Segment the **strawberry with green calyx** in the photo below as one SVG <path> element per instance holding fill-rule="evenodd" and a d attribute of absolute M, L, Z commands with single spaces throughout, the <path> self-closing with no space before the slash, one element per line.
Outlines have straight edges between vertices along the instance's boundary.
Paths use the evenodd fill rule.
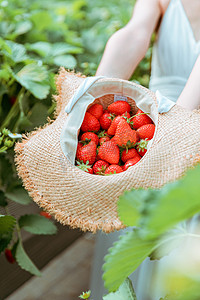
<path fill-rule="evenodd" d="M 110 126 L 112 122 L 113 116 L 109 113 L 105 113 L 100 117 L 99 121 L 102 129 L 107 130 Z"/>
<path fill-rule="evenodd" d="M 96 156 L 96 151 L 97 147 L 94 141 L 90 141 L 87 145 L 81 147 L 77 152 L 76 157 L 78 161 L 83 161 L 83 162 L 85 165 L 88 160 L 88 164 L 92 164 L 91 165 L 95 162 Z"/>
<path fill-rule="evenodd" d="M 147 150 L 148 140 L 146 139 L 141 139 L 136 148 L 138 153 L 139 153 L 140 156 L 144 156 L 146 154 Z"/>
<path fill-rule="evenodd" d="M 136 144 L 137 136 L 136 131 L 131 129 L 130 125 L 125 121 L 127 120 L 121 120 L 117 126 L 116 132 L 115 133 L 114 140 L 113 140 L 118 146 L 122 147 L 126 147 L 130 148 L 134 146 Z"/>
<path fill-rule="evenodd" d="M 84 119 L 81 126 L 81 130 L 84 132 L 93 131 L 99 131 L 100 127 L 100 124 L 96 117 L 95 117 L 89 113 L 87 112 L 86 111 Z"/>
<path fill-rule="evenodd" d="M 87 172 L 88 173 L 93 174 L 93 172 L 92 165 L 89 165 L 89 161 L 85 161 L 87 162 L 85 163 L 78 161 L 77 162 L 77 167 L 83 171 Z"/>
<path fill-rule="evenodd" d="M 99 120 L 100 118 L 103 114 L 103 106 L 100 104 L 94 104 L 86 111 L 88 112 L 94 116 Z"/>
<path fill-rule="evenodd" d="M 96 145 L 98 145 L 99 141 L 99 139 L 97 135 L 98 134 L 96 134 L 92 132 L 86 132 L 84 133 L 83 133 L 81 137 L 81 141 L 85 141 L 87 142 L 91 141 L 91 140 L 95 142 Z"/>
<path fill-rule="evenodd" d="M 135 158 L 130 159 L 127 161 L 126 162 L 124 166 L 124 170 L 126 170 L 130 167 L 134 165 L 139 162 L 141 158 L 139 154 L 138 155 L 138 156 L 133 157 Z"/>
<path fill-rule="evenodd" d="M 106 175 L 110 175 L 119 173 L 123 172 L 123 171 L 122 167 L 116 164 L 112 164 L 106 169 L 105 174 Z"/>
<path fill-rule="evenodd" d="M 102 160 L 104 160 L 111 164 L 118 164 L 120 157 L 119 147 L 112 142 L 113 141 L 109 141 L 104 143 L 99 147 L 98 153 L 98 157 Z"/>
<path fill-rule="evenodd" d="M 94 174 L 100 175 L 104 175 L 106 169 L 109 165 L 109 163 L 103 160 L 98 160 L 98 162 L 97 160 L 93 166 L 93 170 Z"/>
<path fill-rule="evenodd" d="M 107 136 L 100 138 L 99 141 L 100 146 L 101 145 L 105 142 L 109 141 L 111 139 Z"/>
<path fill-rule="evenodd" d="M 109 112 L 114 114 L 117 115 L 121 115 L 126 112 L 130 113 L 131 107 L 126 101 L 117 101 L 109 105 L 107 109 L 108 109 Z"/>
<path fill-rule="evenodd" d="M 127 149 L 123 150 L 121 157 L 121 160 L 125 163 L 130 159 L 135 158 L 133 157 L 138 156 L 138 153 L 136 149 L 134 148 L 129 148 L 131 149 Z"/>
<path fill-rule="evenodd" d="M 126 112 L 121 115 L 124 117 L 126 118 L 124 119 L 130 119 L 130 117 L 131 117 L 129 112 Z"/>
<path fill-rule="evenodd" d="M 135 115 L 131 117 L 132 121 L 133 128 L 136 129 L 137 129 L 142 126 L 148 124 L 152 124 L 153 122 L 149 116 L 141 110 L 139 109 Z"/>
<path fill-rule="evenodd" d="M 144 125 L 137 129 L 137 133 L 139 134 L 140 139 L 144 139 L 151 140 L 153 138 L 155 130 L 155 125 L 153 124 L 148 124 Z"/>

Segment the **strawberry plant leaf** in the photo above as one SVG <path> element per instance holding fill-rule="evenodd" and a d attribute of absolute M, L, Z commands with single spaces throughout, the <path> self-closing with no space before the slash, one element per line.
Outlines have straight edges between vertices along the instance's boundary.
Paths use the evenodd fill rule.
<path fill-rule="evenodd" d="M 16 219 L 12 216 L 8 215 L 0 215 L 0 236 L 1 236 L 8 233 L 12 232 L 16 223 Z"/>
<path fill-rule="evenodd" d="M 153 238 L 158 236 L 174 226 L 176 224 L 181 221 L 189 218 L 200 211 L 200 204 L 199 197 L 200 189 L 199 185 L 200 175 L 200 166 L 199 166 L 192 170 L 189 170 L 187 174 L 180 180 L 173 183 L 168 184 L 161 189 L 163 190 L 157 191 L 156 202 L 153 198 L 147 209 L 146 213 L 141 220 L 141 230 L 143 237 L 148 238 Z M 191 186 L 193 187 L 191 190 Z"/>
<path fill-rule="evenodd" d="M 5 41 L 7 45 L 10 49 L 10 51 L 9 52 L 5 50 L 2 51 L 4 55 L 10 58 L 16 63 L 25 61 L 29 57 L 27 56 L 25 47 L 21 44 L 20 44 L 10 41 L 6 40 L 8 41 Z"/>
<path fill-rule="evenodd" d="M 32 201 L 25 189 L 21 187 L 18 187 L 14 189 L 5 193 L 5 196 L 9 199 L 20 204 L 25 205 L 29 204 Z"/>
<path fill-rule="evenodd" d="M 34 234 L 55 234 L 57 231 L 57 227 L 49 220 L 42 216 L 38 215 L 31 214 L 29 215 L 25 215 L 21 216 L 19 220 L 19 224 L 20 228 L 22 228 L 27 231 Z"/>
<path fill-rule="evenodd" d="M 77 63 L 75 58 L 71 55 L 61 55 L 54 58 L 54 64 L 58 66 L 64 66 L 66 68 L 70 69 L 74 69 L 76 67 Z"/>
<path fill-rule="evenodd" d="M 124 280 L 133 272 L 154 249 L 156 245 L 156 241 L 146 240 L 142 240 L 138 233 L 138 229 L 133 229 L 133 231 L 125 233 L 127 234 L 121 236 L 117 243 L 115 243 L 113 247 L 109 249 L 109 254 L 105 258 L 105 264 L 103 265 L 104 273 L 103 278 L 105 282 L 105 285 L 109 291 L 116 291 Z"/>
<path fill-rule="evenodd" d="M 133 300 L 137 300 L 136 295 L 133 288 L 131 280 L 129 278 L 125 278 L 127 279 L 122 283 L 117 291 L 113 293 L 109 293 L 109 294 L 103 297 L 103 300 L 128 300 L 126 299 Z"/>
<path fill-rule="evenodd" d="M 17 262 L 21 268 L 29 272 L 34 275 L 39 276 L 41 276 L 41 273 L 38 269 L 30 259 L 26 253 L 24 249 L 21 241 L 20 240 L 16 248 L 16 252 L 15 257 Z"/>
<path fill-rule="evenodd" d="M 36 52 L 38 54 L 43 57 L 50 55 L 52 47 L 53 46 L 50 43 L 46 42 L 39 41 L 41 42 L 38 42 L 31 44 L 28 43 L 25 45 L 28 50 Z"/>
<path fill-rule="evenodd" d="M 14 72 L 13 74 L 14 78 L 23 86 L 33 94 L 36 98 L 43 99 L 48 95 L 50 88 L 48 80 L 48 73 L 45 67 L 43 66 L 39 66 L 35 63 L 31 63 L 23 67 L 20 71 L 15 74 Z"/>

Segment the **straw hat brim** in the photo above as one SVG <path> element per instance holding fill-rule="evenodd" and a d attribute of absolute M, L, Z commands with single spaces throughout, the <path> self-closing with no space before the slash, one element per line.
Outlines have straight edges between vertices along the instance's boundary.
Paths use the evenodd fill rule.
<path fill-rule="evenodd" d="M 84 77 L 66 71 L 62 69 L 58 77 L 57 82 L 58 94 L 55 98 L 57 102 L 57 108 L 55 113 L 56 119 L 48 123 L 44 126 L 28 134 L 24 135 L 22 141 L 17 143 L 15 147 L 16 157 L 17 171 L 30 195 L 37 204 L 48 212 L 64 225 L 68 225 L 74 228 L 79 228 L 84 231 L 88 230 L 94 232 L 100 229 L 105 232 L 109 232 L 123 228 L 124 226 L 118 217 L 117 210 L 117 201 L 119 197 L 125 190 L 129 190 L 133 188 L 158 188 L 181 177 L 185 173 L 187 169 L 195 165 L 200 159 L 200 115 L 198 111 L 194 112 L 190 112 L 176 105 L 167 114 L 159 114 L 158 119 L 157 128 L 150 148 L 146 154 L 137 164 L 130 168 L 125 172 L 108 176 L 99 176 L 86 173 L 74 166 L 65 156 L 62 151 L 60 143 L 60 134 L 67 116 L 64 110 L 67 103 L 83 80 Z M 135 86 L 144 93 L 147 93 L 156 102 L 155 94 L 146 89 L 129 81 L 130 88 Z M 102 79 L 102 83 L 109 80 L 120 84 L 125 81 L 118 79 Z"/>

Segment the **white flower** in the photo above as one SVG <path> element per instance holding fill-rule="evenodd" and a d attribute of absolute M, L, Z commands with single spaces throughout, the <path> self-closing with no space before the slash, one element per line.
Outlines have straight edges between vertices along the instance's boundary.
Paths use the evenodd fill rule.
<path fill-rule="evenodd" d="M 22 138 L 22 135 L 18 133 L 9 133 L 8 136 L 13 139 L 17 139 Z"/>

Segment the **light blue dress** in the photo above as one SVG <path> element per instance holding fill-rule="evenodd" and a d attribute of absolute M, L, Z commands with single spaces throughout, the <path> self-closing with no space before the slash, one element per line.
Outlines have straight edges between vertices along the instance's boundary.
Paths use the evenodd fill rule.
<path fill-rule="evenodd" d="M 152 70 L 149 88 L 155 92 L 158 90 L 172 101 L 176 102 L 184 87 L 191 72 L 197 58 L 200 53 L 200 41 L 196 41 L 192 28 L 182 4 L 181 0 L 171 0 L 162 20 L 159 30 L 157 40 L 154 44 L 152 62 Z M 93 266 L 91 276 L 91 284 L 90 288 L 92 292 L 92 298 L 96 300 L 102 300 L 103 295 L 107 294 L 102 279 L 102 273 L 103 257 L 107 254 L 108 250 L 121 234 L 130 229 L 129 228 L 117 232 L 106 234 L 101 232 L 97 233 Z M 137 300 L 159 300 L 160 298 L 165 296 L 159 286 L 154 286 L 152 296 L 149 295 L 152 273 L 159 269 L 159 265 L 167 259 L 166 257 L 158 261 L 150 261 L 148 257 L 130 277 L 136 292 Z M 190 231 L 198 218 L 195 216 L 190 223 Z"/>

